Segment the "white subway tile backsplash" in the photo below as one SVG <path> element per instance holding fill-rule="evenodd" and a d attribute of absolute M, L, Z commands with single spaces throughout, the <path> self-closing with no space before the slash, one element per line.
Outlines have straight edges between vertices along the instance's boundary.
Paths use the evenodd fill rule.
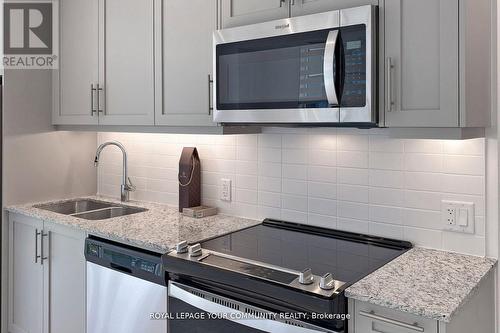
<path fill-rule="evenodd" d="M 252 190 L 257 190 L 258 188 L 258 177 L 253 175 L 244 175 L 239 174 L 235 175 L 235 187 L 238 188 Z"/>
<path fill-rule="evenodd" d="M 305 149 L 283 149 L 282 155 L 283 161 L 283 163 L 294 164 L 307 164 L 308 160 L 308 151 Z"/>
<path fill-rule="evenodd" d="M 369 220 L 369 205 L 360 203 L 353 202 L 339 201 L 337 206 L 338 212 L 338 216 L 340 217 L 361 220 Z"/>
<path fill-rule="evenodd" d="M 483 157 L 479 156 L 450 155 L 446 155 L 444 158 L 443 172 L 453 174 L 469 175 L 473 175 L 480 176 L 485 174 L 485 161 Z"/>
<path fill-rule="evenodd" d="M 388 137 L 385 130 L 372 130 L 321 128 L 308 129 L 286 128 L 264 128 L 263 134 L 226 136 L 202 135 L 99 133 L 99 143 L 114 140 L 122 141 L 129 153 L 129 176 L 139 189 L 131 195 L 133 199 L 177 205 L 178 201 L 177 169 L 180 154 L 184 146 L 197 146 L 202 162 L 202 204 L 218 206 L 220 212 L 254 219 L 273 218 L 350 231 L 408 240 L 417 245 L 483 255 L 485 250 L 485 146 L 484 139 L 458 141 L 397 139 Z M 475 235 L 443 232 L 440 218 L 441 200 L 455 200 L 475 203 Z M 121 180 L 122 162 L 120 153 L 111 149 L 102 155 L 97 186 L 100 194 L 118 197 Z M 219 200 L 221 178 L 232 179 L 233 202 L 224 202 Z"/>
<path fill-rule="evenodd" d="M 485 187 L 484 181 L 484 177 L 480 176 L 451 175 L 447 174 L 442 175 L 442 192 L 455 193 L 465 194 L 480 195 L 484 195 Z"/>
<path fill-rule="evenodd" d="M 372 169 L 395 170 L 403 170 L 403 154 L 399 153 L 391 153 L 371 152 L 369 155 L 369 168 Z"/>
<path fill-rule="evenodd" d="M 301 196 L 287 195 L 283 194 L 281 197 L 282 202 L 281 205 L 283 209 L 293 210 L 298 211 L 307 212 L 308 210 L 308 206 L 307 197 L 305 196 Z"/>
<path fill-rule="evenodd" d="M 281 194 L 279 193 L 269 192 L 259 191 L 258 198 L 259 205 L 261 205 L 269 207 L 281 208 Z"/>
<path fill-rule="evenodd" d="M 323 199 L 310 197 L 308 200 L 308 209 L 309 213 L 318 214 L 328 216 L 336 216 L 337 214 L 337 202 L 333 200 Z"/>
<path fill-rule="evenodd" d="M 287 194 L 302 195 L 306 194 L 307 192 L 307 182 L 305 181 L 300 181 L 289 179 L 283 179 L 282 182 L 282 192 Z"/>
<path fill-rule="evenodd" d="M 281 193 L 282 187 L 282 182 L 281 178 L 267 177 L 259 177 L 258 181 L 258 185 L 259 191 L 264 191 Z"/>
<path fill-rule="evenodd" d="M 330 166 L 336 166 L 337 164 L 337 155 L 335 151 L 325 150 L 310 150 L 309 153 L 309 160 L 308 158 L 309 165 Z"/>
<path fill-rule="evenodd" d="M 308 182 L 308 196 L 310 197 L 314 197 L 334 200 L 335 199 L 337 198 L 337 187 L 336 185 L 331 183 L 317 182 Z"/>
<path fill-rule="evenodd" d="M 379 187 L 396 188 L 398 189 L 403 188 L 404 182 L 404 173 L 400 171 L 385 170 L 381 170 L 371 169 L 369 172 L 369 185 L 372 186 Z"/>
<path fill-rule="evenodd" d="M 404 166 L 405 171 L 424 172 L 434 172 L 438 173 L 443 171 L 443 155 L 435 154 L 416 154 L 410 153 L 405 155 Z"/>
<path fill-rule="evenodd" d="M 337 151 L 337 165 L 341 167 L 358 168 L 368 168 L 368 152 L 342 151 Z"/>
<path fill-rule="evenodd" d="M 308 179 L 309 181 L 318 182 L 324 182 L 335 183 L 337 179 L 337 169 L 333 167 L 310 166 L 308 168 Z"/>
<path fill-rule="evenodd" d="M 283 178 L 300 180 L 307 180 L 307 171 L 308 169 L 306 165 L 287 164 L 283 164 L 282 167 L 282 176 Z"/>
<path fill-rule="evenodd" d="M 337 168 L 337 173 L 338 183 L 341 184 L 364 185 L 369 185 L 369 169 L 343 168 Z"/>
<path fill-rule="evenodd" d="M 338 186 L 338 193 L 337 195 L 339 200 L 364 203 L 369 203 L 369 188 L 365 186 L 351 185 L 346 185 L 342 184 Z"/>

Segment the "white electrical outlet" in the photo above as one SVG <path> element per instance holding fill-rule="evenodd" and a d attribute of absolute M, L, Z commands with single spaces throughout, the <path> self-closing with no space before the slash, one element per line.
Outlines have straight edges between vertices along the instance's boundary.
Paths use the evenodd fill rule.
<path fill-rule="evenodd" d="M 473 234 L 474 232 L 475 219 L 474 212 L 474 203 L 466 202 L 451 201 L 443 200 L 441 206 L 441 218 L 444 230 Z"/>
<path fill-rule="evenodd" d="M 220 200 L 230 202 L 231 200 L 231 179 L 221 179 L 221 187 Z"/>

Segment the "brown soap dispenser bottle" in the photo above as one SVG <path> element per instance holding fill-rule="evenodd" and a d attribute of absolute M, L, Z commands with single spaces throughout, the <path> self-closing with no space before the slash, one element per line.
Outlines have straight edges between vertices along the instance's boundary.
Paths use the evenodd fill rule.
<path fill-rule="evenodd" d="M 179 212 L 182 212 L 184 208 L 201 206 L 201 165 L 198 153 L 196 147 L 184 147 L 180 158 L 178 179 L 179 183 Z"/>

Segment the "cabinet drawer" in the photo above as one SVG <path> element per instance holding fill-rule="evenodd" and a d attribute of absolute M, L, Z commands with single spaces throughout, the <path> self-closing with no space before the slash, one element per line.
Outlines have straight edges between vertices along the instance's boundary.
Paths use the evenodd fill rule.
<path fill-rule="evenodd" d="M 389 309 L 363 302 L 356 301 L 354 309 L 355 313 L 354 315 L 355 319 L 354 323 L 355 333 L 416 333 L 420 332 L 427 333 L 438 333 L 438 321 L 429 319 Z"/>

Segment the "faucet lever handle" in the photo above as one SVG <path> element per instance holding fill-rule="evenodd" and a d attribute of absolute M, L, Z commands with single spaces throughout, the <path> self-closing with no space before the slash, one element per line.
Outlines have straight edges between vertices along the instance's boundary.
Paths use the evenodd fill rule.
<path fill-rule="evenodd" d="M 132 182 L 130 178 L 131 177 L 127 177 L 128 182 L 127 186 L 127 190 L 130 191 L 135 191 L 136 189 L 136 187 Z"/>

